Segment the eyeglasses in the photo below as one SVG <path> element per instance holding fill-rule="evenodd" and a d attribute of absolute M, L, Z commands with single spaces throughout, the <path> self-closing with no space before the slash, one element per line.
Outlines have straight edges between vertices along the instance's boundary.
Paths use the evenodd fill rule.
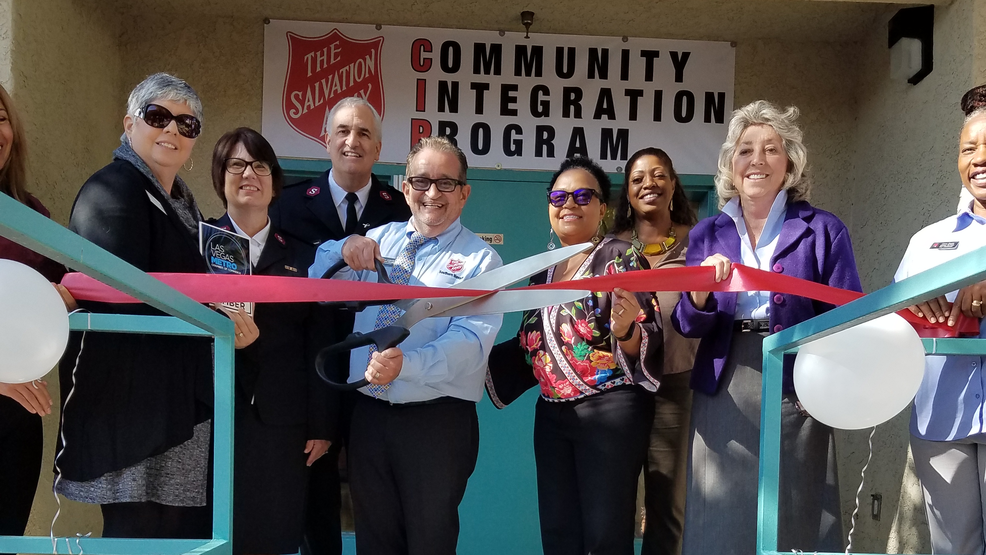
<path fill-rule="evenodd" d="M 187 138 L 192 139 L 196 138 L 201 132 L 201 123 L 199 119 L 192 115 L 186 114 L 175 116 L 168 109 L 156 104 L 149 104 L 143 108 L 136 111 L 135 116 L 141 118 L 149 125 L 154 128 L 163 129 L 167 127 L 172 121 L 176 122 L 179 134 Z"/>
<path fill-rule="evenodd" d="M 227 173 L 238 175 L 243 174 L 249 165 L 257 176 L 268 176 L 272 174 L 272 169 L 270 165 L 264 161 L 256 160 L 250 161 L 238 158 L 227 158 L 225 161 L 225 169 Z"/>
<path fill-rule="evenodd" d="M 412 189 L 419 191 L 428 191 L 434 183 L 439 191 L 447 193 L 454 191 L 457 186 L 463 186 L 466 184 L 458 179 L 446 178 L 433 179 L 423 176 L 416 176 L 406 178 Z"/>
<path fill-rule="evenodd" d="M 583 206 L 588 205 L 592 201 L 593 197 L 597 197 L 601 199 L 600 193 L 594 189 L 582 188 L 571 192 L 560 190 L 555 190 L 547 192 L 547 197 L 550 204 L 555 207 L 560 208 L 564 206 L 567 202 L 569 195 L 571 195 L 577 205 Z"/>

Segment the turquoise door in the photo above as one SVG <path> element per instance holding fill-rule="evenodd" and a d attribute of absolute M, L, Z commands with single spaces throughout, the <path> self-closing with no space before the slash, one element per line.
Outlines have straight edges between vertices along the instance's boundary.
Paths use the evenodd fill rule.
<path fill-rule="evenodd" d="M 536 479 L 533 450 L 533 417 L 537 391 L 533 389 L 505 409 L 499 410 L 486 398 L 478 406 L 481 436 L 479 459 L 460 508 L 461 528 L 458 549 L 459 555 L 534 554 L 541 552 L 537 508 Z M 472 191 L 462 216 L 463 225 L 475 233 L 502 234 L 503 242 L 494 246 L 506 264 L 546 250 L 549 228 L 545 195 L 551 172 L 475 169 L 468 172 Z M 682 175 L 681 179 L 701 218 L 710 215 L 715 206 L 711 176 Z M 311 177 L 325 171 L 328 161 L 285 160 L 281 161 L 289 178 Z M 497 342 L 505 341 L 515 335 L 519 327 L 520 314 L 506 314 Z M 401 165 L 379 164 L 373 170 L 379 176 L 400 176 L 405 171 Z M 611 196 L 616 196 L 622 183 L 622 174 L 610 174 L 615 186 Z M 355 553 L 354 537 L 345 538 L 346 555 Z"/>

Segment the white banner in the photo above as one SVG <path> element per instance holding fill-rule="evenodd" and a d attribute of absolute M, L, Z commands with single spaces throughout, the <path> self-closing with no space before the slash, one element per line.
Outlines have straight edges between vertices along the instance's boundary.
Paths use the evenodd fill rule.
<path fill-rule="evenodd" d="M 327 158 L 323 140 L 326 114 L 340 98 L 357 95 L 365 96 L 383 117 L 382 162 L 403 163 L 410 147 L 422 135 L 448 135 L 464 150 L 471 167 L 555 170 L 564 158 L 577 154 L 595 159 L 608 171 L 617 171 L 634 151 L 651 145 L 668 151 L 680 173 L 715 174 L 717 155 L 733 105 L 734 47 L 721 42 L 536 34 L 527 40 L 522 33 L 485 31 L 361 25 L 272 20 L 265 28 L 263 130 L 280 157 Z"/>

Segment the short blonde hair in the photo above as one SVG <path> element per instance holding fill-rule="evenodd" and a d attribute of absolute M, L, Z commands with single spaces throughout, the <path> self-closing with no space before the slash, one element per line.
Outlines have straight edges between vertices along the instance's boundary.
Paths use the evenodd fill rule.
<path fill-rule="evenodd" d="M 729 200 L 739 195 L 733 179 L 732 170 L 732 159 L 738 142 L 742 134 L 748 127 L 756 125 L 765 125 L 774 129 L 782 139 L 782 145 L 789 161 L 783 187 L 788 193 L 788 203 L 809 199 L 811 183 L 807 173 L 807 151 L 803 141 L 803 133 L 796 123 L 800 112 L 796 107 L 790 106 L 783 111 L 768 101 L 758 100 L 734 111 L 729 122 L 726 138 L 720 150 L 718 161 L 718 170 L 715 177 L 716 191 L 719 198 L 719 208 L 723 207 Z"/>

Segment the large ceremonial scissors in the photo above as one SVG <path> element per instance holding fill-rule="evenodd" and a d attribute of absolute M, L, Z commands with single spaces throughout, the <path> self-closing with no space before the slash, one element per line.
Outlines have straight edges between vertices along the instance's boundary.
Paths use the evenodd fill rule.
<path fill-rule="evenodd" d="M 454 285 L 449 289 L 487 290 L 491 292 L 478 296 L 428 298 L 394 301 L 377 301 L 341 304 L 348 309 L 358 311 L 370 305 L 393 304 L 406 312 L 392 324 L 366 333 L 354 332 L 341 342 L 321 349 L 316 358 L 316 369 L 319 376 L 331 387 L 342 390 L 354 390 L 369 384 L 365 378 L 353 382 L 339 381 L 327 375 L 325 364 L 329 357 L 339 352 L 373 344 L 380 351 L 397 346 L 409 336 L 411 327 L 425 318 L 436 317 L 472 316 L 530 310 L 565 303 L 588 296 L 591 292 L 584 290 L 565 289 L 536 291 L 504 289 L 592 248 L 593 243 L 582 243 L 534 255 L 494 269 Z M 384 265 L 377 259 L 378 282 L 389 283 Z M 329 277 L 346 265 L 343 260 L 328 269 L 322 277 Z"/>

